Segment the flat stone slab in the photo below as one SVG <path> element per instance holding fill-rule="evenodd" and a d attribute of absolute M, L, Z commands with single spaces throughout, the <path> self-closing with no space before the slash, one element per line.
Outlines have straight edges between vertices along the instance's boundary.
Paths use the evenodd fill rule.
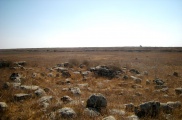
<path fill-rule="evenodd" d="M 5 111 L 7 108 L 8 107 L 6 103 L 4 102 L 0 102 L 0 111 Z"/>
<path fill-rule="evenodd" d="M 20 94 L 15 94 L 14 97 L 14 99 L 18 101 L 25 100 L 31 98 L 31 94 L 19 93 Z"/>
<path fill-rule="evenodd" d="M 51 96 L 44 96 L 40 98 L 38 102 L 42 103 L 43 102 L 47 102 L 51 101 L 53 97 Z"/>
<path fill-rule="evenodd" d="M 26 85 L 21 85 L 20 87 L 21 89 L 30 90 L 35 90 L 39 89 L 39 86 L 31 85 L 30 86 Z"/>

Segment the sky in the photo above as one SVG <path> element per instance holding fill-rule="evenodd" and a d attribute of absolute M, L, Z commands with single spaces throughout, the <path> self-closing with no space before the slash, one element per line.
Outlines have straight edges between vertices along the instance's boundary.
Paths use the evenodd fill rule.
<path fill-rule="evenodd" d="M 182 47 L 182 0 L 0 0 L 0 49 L 22 48 L 67 47 L 110 47 L 133 46 L 151 46 L 174 47 Z"/>

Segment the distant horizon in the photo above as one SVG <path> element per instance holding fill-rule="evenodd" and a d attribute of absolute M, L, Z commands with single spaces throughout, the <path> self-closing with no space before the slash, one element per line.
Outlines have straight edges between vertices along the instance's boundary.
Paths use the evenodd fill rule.
<path fill-rule="evenodd" d="M 81 0 L 50 0 L 29 0 L 31 1 L 19 0 L 15 1 L 11 0 L 0 0 L 0 49 L 29 48 L 43 48 L 47 47 L 51 48 L 58 47 L 88 47 L 127 46 L 148 46 L 175 47 L 182 46 L 182 0 L 133 0 L 93 0 L 89 1 Z"/>

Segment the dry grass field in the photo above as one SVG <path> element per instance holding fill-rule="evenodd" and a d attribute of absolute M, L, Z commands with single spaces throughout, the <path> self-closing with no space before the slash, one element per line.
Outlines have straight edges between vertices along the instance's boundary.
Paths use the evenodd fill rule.
<path fill-rule="evenodd" d="M 6 50 L 0 50 L 0 61 L 9 61 L 9 66 L 3 67 L 0 68 L 0 102 L 5 102 L 8 107 L 4 110 L 1 106 L 0 119 L 3 120 L 56 120 L 60 119 L 89 120 L 101 120 L 108 116 L 112 115 L 118 120 L 133 120 L 127 116 L 135 115 L 134 111 L 126 111 L 125 104 L 133 103 L 136 107 L 142 103 L 150 101 L 157 101 L 161 103 L 166 103 L 170 101 L 174 102 L 178 101 L 182 102 L 182 95 L 176 95 L 175 88 L 182 88 L 182 48 L 123 48 L 119 49 L 113 48 L 92 48 L 83 49 L 85 48 L 52 49 L 54 48 L 48 49 L 28 49 Z M 102 110 L 98 116 L 91 116 L 86 114 L 85 110 L 88 98 L 95 93 L 100 93 L 107 99 L 107 107 Z M 182 120 L 182 107 L 173 108 L 171 113 L 167 114 L 161 111 L 155 118 L 145 117 L 139 119 L 174 120 Z M 121 72 L 116 77 L 110 78 L 106 76 L 100 76 L 90 72 L 90 68 L 98 66 L 99 65 L 104 65 Z M 34 85 L 38 86 L 45 91 L 45 96 L 52 96 L 52 99 L 48 103 L 47 107 L 46 107 L 38 102 L 42 96 L 37 96 L 32 89 L 22 89 L 22 85 Z M 65 107 L 69 107 L 73 109 L 77 115 L 72 118 L 64 118 L 57 115 L 57 110 Z M 10 78 L 12 73 L 19 73 L 21 76 L 21 85 L 19 86 L 15 87 L 8 84 L 8 87 L 4 87 L 5 83 L 14 83 Z M 58 64 L 69 62 L 69 67 L 65 67 L 71 76 L 67 77 L 63 76 L 63 73 L 55 69 Z M 156 89 L 156 84 L 152 81 L 158 78 L 165 82 L 164 84 L 166 89 Z M 20 93 L 25 93 L 31 95 L 31 97 L 20 100 L 16 100 L 14 95 Z M 75 87 L 80 88 L 82 94 L 76 95 L 69 90 Z M 60 99 L 66 95 L 71 97 L 73 100 L 69 103 L 65 103 Z M 14 63 L 20 61 L 26 61 L 26 64 L 17 66 Z M 141 82 L 135 82 L 131 76 L 134 76 L 140 78 Z M 137 70 L 141 74 L 131 73 L 131 69 Z M 87 71 L 85 76 L 81 74 Z M 123 77 L 125 76 L 129 77 L 126 79 Z M 178 75 L 173 74 L 175 71 Z"/>

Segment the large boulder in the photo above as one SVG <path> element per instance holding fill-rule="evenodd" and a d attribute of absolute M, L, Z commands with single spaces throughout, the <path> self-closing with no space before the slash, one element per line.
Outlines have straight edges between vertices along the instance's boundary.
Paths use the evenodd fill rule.
<path fill-rule="evenodd" d="M 57 110 L 57 112 L 59 116 L 59 117 L 67 119 L 71 118 L 75 118 L 77 115 L 73 109 L 68 107 L 64 107 L 64 108 Z"/>
<path fill-rule="evenodd" d="M 160 102 L 151 101 L 149 102 L 148 102 L 141 104 L 137 107 L 135 107 L 135 111 L 134 109 L 136 115 L 140 118 L 146 117 L 150 117 L 154 118 L 159 115 L 160 109 Z"/>
<path fill-rule="evenodd" d="M 87 103 L 86 107 L 89 108 L 93 108 L 97 110 L 97 111 L 101 111 L 102 108 L 106 108 L 107 106 L 107 101 L 105 97 L 101 94 L 95 94 L 91 95 L 87 101 Z"/>

